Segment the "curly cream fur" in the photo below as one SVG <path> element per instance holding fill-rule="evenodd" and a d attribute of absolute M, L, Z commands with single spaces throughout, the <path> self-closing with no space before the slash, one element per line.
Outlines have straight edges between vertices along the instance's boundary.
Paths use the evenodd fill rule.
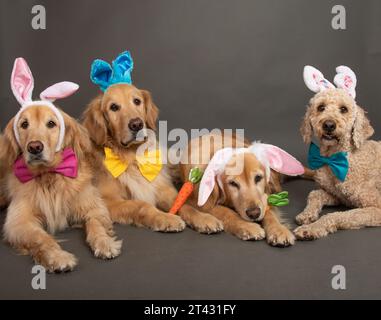
<path fill-rule="evenodd" d="M 311 99 L 301 127 L 301 133 L 305 142 L 309 143 L 313 135 L 319 141 L 321 155 L 328 156 L 341 151 L 348 153 L 349 169 L 345 182 L 340 182 L 332 173 L 327 165 L 315 171 L 314 179 L 321 189 L 310 192 L 305 210 L 295 218 L 297 223 L 303 225 L 294 230 L 295 235 L 300 239 L 308 240 L 322 237 L 341 229 L 354 229 L 381 225 L 381 143 L 376 141 L 368 140 L 374 131 L 362 108 L 342 89 L 330 89 L 317 94 Z M 331 213 L 319 219 L 319 213 L 324 206 L 329 206 L 342 204 L 354 209 L 348 211 Z M 322 125 L 325 120 L 335 121 L 336 127 L 334 133 L 335 139 L 328 140 L 323 137 L 325 133 Z M 323 104 L 324 110 L 318 110 Z"/>

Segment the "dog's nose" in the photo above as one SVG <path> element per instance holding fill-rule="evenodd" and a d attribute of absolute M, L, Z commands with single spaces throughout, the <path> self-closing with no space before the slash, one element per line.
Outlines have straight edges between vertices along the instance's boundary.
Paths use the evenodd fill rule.
<path fill-rule="evenodd" d="M 261 209 L 258 207 L 251 207 L 246 209 L 246 213 L 248 217 L 254 220 L 256 220 L 260 217 L 261 213 Z"/>
<path fill-rule="evenodd" d="M 128 126 L 131 131 L 136 132 L 140 131 L 144 127 L 142 119 L 138 118 L 135 118 L 130 120 Z"/>
<path fill-rule="evenodd" d="M 329 133 L 333 132 L 336 128 L 336 123 L 334 121 L 330 120 L 326 120 L 325 122 L 324 120 L 323 126 L 323 130 L 328 133 Z"/>
<path fill-rule="evenodd" d="M 42 152 L 44 148 L 44 145 L 39 141 L 31 141 L 33 142 L 29 142 L 27 146 L 27 149 L 29 153 L 36 155 Z"/>

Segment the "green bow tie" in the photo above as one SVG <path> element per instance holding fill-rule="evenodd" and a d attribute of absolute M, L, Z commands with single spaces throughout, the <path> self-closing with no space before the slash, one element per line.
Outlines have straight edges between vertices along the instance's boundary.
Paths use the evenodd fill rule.
<path fill-rule="evenodd" d="M 269 205 L 274 206 L 280 207 L 281 206 L 285 206 L 289 204 L 288 193 L 287 191 L 283 191 L 283 192 L 272 194 L 268 196 L 268 200 L 267 200 Z"/>

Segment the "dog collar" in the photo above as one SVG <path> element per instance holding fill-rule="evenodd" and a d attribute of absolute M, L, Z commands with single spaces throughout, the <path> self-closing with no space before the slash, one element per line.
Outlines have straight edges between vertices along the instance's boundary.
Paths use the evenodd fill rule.
<path fill-rule="evenodd" d="M 57 173 L 70 178 L 76 178 L 78 173 L 78 163 L 77 158 L 75 153 L 72 148 L 68 148 L 63 150 L 61 154 L 62 156 L 61 162 L 56 167 L 49 170 L 48 173 Z M 20 182 L 25 183 L 38 177 L 32 173 L 27 166 L 23 157 L 21 155 L 15 162 L 13 168 L 13 172 Z"/>
<path fill-rule="evenodd" d="M 145 151 L 143 156 L 136 155 L 136 159 L 139 170 L 144 178 L 151 182 L 158 176 L 162 168 L 162 162 L 161 151 L 158 149 L 152 151 L 148 150 Z M 113 152 L 111 148 L 105 147 L 104 150 L 105 155 L 104 164 L 106 168 L 111 174 L 114 178 L 118 178 L 121 174 L 127 170 L 129 163 L 125 161 L 123 161 Z"/>
<path fill-rule="evenodd" d="M 317 145 L 312 142 L 309 149 L 308 156 L 308 164 L 311 169 L 315 170 L 320 168 L 324 166 L 324 165 L 328 165 L 334 175 L 342 182 L 344 181 L 347 175 L 349 168 L 349 163 L 347 158 L 348 152 L 339 152 L 334 154 L 329 157 L 321 156 L 320 153 L 320 149 Z"/>

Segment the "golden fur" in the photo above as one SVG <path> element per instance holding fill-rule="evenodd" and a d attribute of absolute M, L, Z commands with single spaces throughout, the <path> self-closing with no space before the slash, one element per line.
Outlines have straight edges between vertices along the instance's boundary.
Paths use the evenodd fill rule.
<path fill-rule="evenodd" d="M 60 161 L 61 155 L 55 151 L 59 130 L 59 125 L 55 115 L 48 107 L 42 105 L 30 107 L 23 112 L 17 125 L 20 136 L 20 147 L 16 142 L 13 131 L 13 124 L 14 118 L 9 122 L 4 132 L 0 158 L 5 159 L 7 168 L 6 183 L 7 198 L 11 200 L 7 213 L 4 229 L 4 237 L 13 247 L 26 254 L 30 254 L 37 263 L 41 264 L 50 271 L 64 271 L 73 269 L 77 263 L 75 256 L 63 250 L 51 234 L 64 229 L 69 225 L 76 224 L 83 224 L 86 230 L 86 239 L 95 256 L 106 259 L 118 256 L 121 250 L 121 241 L 115 241 L 111 220 L 97 189 L 92 183 L 93 173 L 87 159 L 88 155 L 92 152 L 91 145 L 86 129 L 62 111 L 64 119 L 66 130 L 63 148 L 70 147 L 75 151 L 78 161 L 79 170 L 77 178 L 69 178 L 59 174 L 48 172 L 49 168 L 56 166 Z M 21 153 L 29 169 L 38 176 L 34 179 L 26 183 L 21 183 L 14 175 L 11 168 L 16 159 Z M 27 145 L 33 141 L 40 141 L 44 147 L 41 158 L 37 160 L 28 152 Z M 48 128 L 47 123 L 52 120 L 56 125 L 52 128 Z M 24 129 L 20 124 L 28 122 L 28 127 Z"/>
<path fill-rule="evenodd" d="M 7 170 L 7 166 L 5 164 L 5 159 L 1 158 L 0 159 L 0 209 L 5 208 L 8 204 L 9 202 L 6 195 L 6 183 L 5 178 Z M 0 150 L 3 149 L 5 144 L 3 135 L 0 135 Z M 0 155 L 2 154 L 0 151 Z"/>
<path fill-rule="evenodd" d="M 168 172 L 168 168 L 164 166 L 159 175 L 151 182 L 147 181 L 141 174 L 137 166 L 136 157 L 137 149 L 142 142 L 156 143 L 156 138 L 151 135 L 145 136 L 145 132 L 156 129 L 156 122 L 158 115 L 158 109 L 152 100 L 150 93 L 127 84 L 112 85 L 108 90 L 91 101 L 83 115 L 83 124 L 88 130 L 96 151 L 93 161 L 93 166 L 97 172 L 96 183 L 109 210 L 112 220 L 119 223 L 132 224 L 150 228 L 155 231 L 174 232 L 182 231 L 185 227 L 184 221 L 178 216 L 166 213 L 170 208 L 177 194 Z M 128 162 L 128 168 L 120 177 L 114 178 L 103 165 L 104 155 L 103 147 L 110 147 L 120 159 Z M 142 128 L 136 136 L 130 128 L 130 123 L 138 118 L 142 123 Z M 143 134 L 145 138 L 139 139 L 139 134 Z"/>
<path fill-rule="evenodd" d="M 348 153 L 349 169 L 345 182 L 340 182 L 332 173 L 329 167 L 325 166 L 317 170 L 314 175 L 314 179 L 320 188 L 309 193 L 306 209 L 296 217 L 297 224 L 304 224 L 293 231 L 298 239 L 309 240 L 323 237 L 340 229 L 355 229 L 363 227 L 381 226 L 381 143 L 377 141 L 367 140 L 372 136 L 374 131 L 362 108 L 342 89 L 330 89 L 317 94 L 311 99 L 301 126 L 301 133 L 305 143 L 309 143 L 314 135 L 319 142 L 321 155 L 328 156 L 341 151 Z M 319 214 L 324 206 L 330 206 L 342 204 L 354 209 L 347 211 L 330 213 L 319 219 Z M 336 128 L 328 134 L 323 125 L 325 121 L 330 121 L 335 124 Z"/>
<path fill-rule="evenodd" d="M 213 191 L 208 200 L 200 209 L 197 205 L 198 191 L 199 185 L 197 185 L 188 202 L 197 210 L 187 218 L 187 223 L 199 229 L 201 224 L 205 224 L 214 232 L 223 229 L 243 240 L 259 240 L 266 237 L 269 244 L 276 246 L 286 246 L 294 244 L 294 235 L 279 221 L 277 209 L 267 206 L 267 195 L 275 191 L 279 192 L 281 188 L 278 175 L 272 172 L 270 182 L 266 183 L 266 175 L 264 167 L 253 154 L 243 153 L 232 157 L 226 166 L 221 178 L 222 188 L 216 183 Z M 184 182 L 188 176 L 190 169 L 196 166 L 204 170 L 207 165 L 204 161 L 206 154 L 210 160 L 215 152 L 227 146 L 239 147 L 248 146 L 247 142 L 243 141 L 236 137 L 223 136 L 212 134 L 193 139 L 189 142 L 187 150 L 184 155 L 189 161 L 183 158 L 181 166 L 181 177 Z M 243 171 L 239 174 L 229 174 L 230 168 L 237 168 L 237 163 L 243 163 Z M 246 212 L 250 208 L 257 208 L 259 215 L 256 219 L 249 217 Z M 256 176 L 263 177 L 258 183 L 254 181 Z M 255 222 L 262 222 L 262 226 Z"/>

